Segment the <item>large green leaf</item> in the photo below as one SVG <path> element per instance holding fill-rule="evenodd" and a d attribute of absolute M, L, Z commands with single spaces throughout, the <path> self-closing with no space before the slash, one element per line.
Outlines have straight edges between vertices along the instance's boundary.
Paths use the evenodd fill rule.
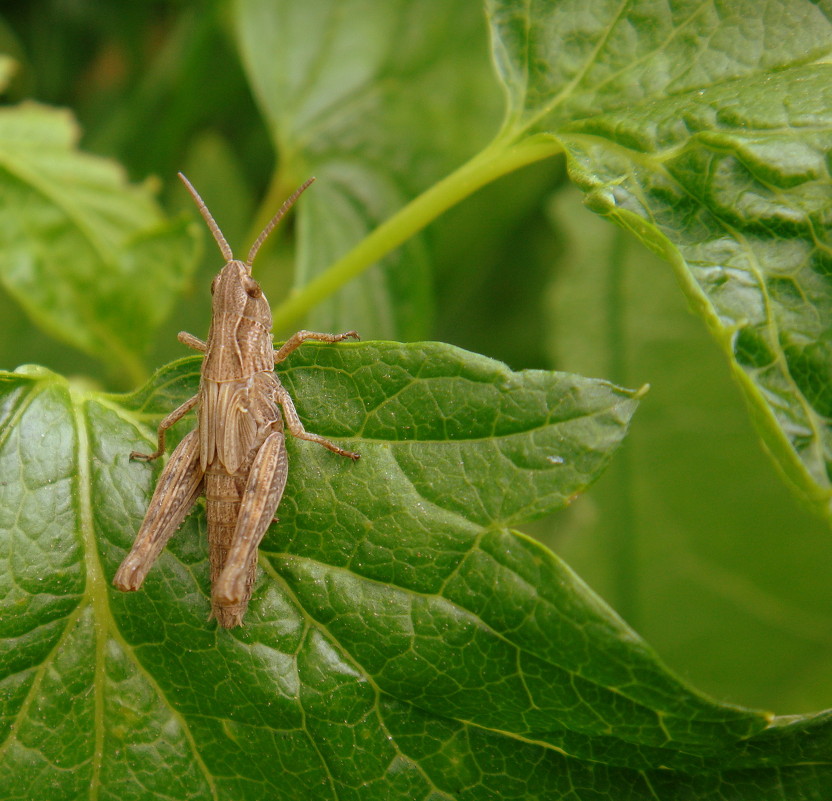
<path fill-rule="evenodd" d="M 241 51 L 256 96 L 269 123 L 281 163 L 278 180 L 265 209 L 269 215 L 295 185 L 313 173 L 319 180 L 299 207 L 299 236 L 296 287 L 308 285 L 328 265 L 360 242 L 374 227 L 483 145 L 499 118 L 499 101 L 487 57 L 486 28 L 478 4 L 429 0 L 415 5 L 404 0 L 343 2 L 330 0 L 275 4 L 266 0 L 239 0 L 235 5 Z M 359 328 L 364 336 L 411 339 L 426 336 L 431 315 L 431 276 L 425 242 L 417 236 L 334 296 L 322 291 L 307 322 L 323 331 Z"/>
<path fill-rule="evenodd" d="M 115 373 L 137 381 L 144 375 L 141 359 L 159 325 L 168 314 L 195 263 L 196 235 L 185 219 L 166 221 L 147 187 L 130 187 L 117 164 L 76 151 L 78 132 L 70 114 L 31 104 L 0 110 L 0 281 L 39 326 L 54 336 L 106 362 Z"/>
<path fill-rule="evenodd" d="M 795 775 L 809 786 L 828 777 L 820 756 L 829 725 L 805 719 L 768 729 L 765 716 L 705 700 L 670 676 L 649 648 L 556 557 L 509 527 L 563 506 L 600 472 L 621 440 L 636 402 L 630 393 L 599 381 L 536 371 L 512 373 L 498 363 L 441 345 L 370 345 L 307 347 L 293 355 L 281 374 L 309 428 L 359 449 L 363 458 L 355 465 L 311 444 L 289 440 L 291 472 L 278 523 L 264 541 L 259 579 L 245 628 L 226 632 L 209 623 L 204 511 L 197 509 L 154 567 L 140 593 L 120 594 L 108 584 L 143 515 L 155 470 L 127 459 L 131 448 L 144 448 L 160 415 L 196 389 L 199 359 L 187 358 L 161 371 L 149 386 L 132 397 L 93 394 L 37 367 L 3 375 L 0 413 L 2 580 L 0 619 L 1 776 L 7 797 L 68 798 L 148 798 L 164 792 L 180 798 L 494 798 L 653 798 L 651 786 L 666 785 L 668 798 L 690 786 L 728 786 L 736 799 L 751 779 L 765 796 Z"/>
<path fill-rule="evenodd" d="M 668 4 L 600 0 L 553 3 L 492 0 L 488 4 L 498 68 L 508 93 L 508 114 L 500 140 L 511 143 L 538 135 L 551 136 L 568 154 L 571 176 L 586 193 L 590 207 L 623 225 L 672 262 L 686 294 L 728 354 L 770 449 L 789 480 L 826 513 L 830 512 L 832 457 L 832 291 L 828 280 L 830 260 L 829 152 L 832 145 L 832 65 L 815 62 L 832 52 L 832 29 L 828 5 L 796 0 L 781 3 L 676 1 Z"/>

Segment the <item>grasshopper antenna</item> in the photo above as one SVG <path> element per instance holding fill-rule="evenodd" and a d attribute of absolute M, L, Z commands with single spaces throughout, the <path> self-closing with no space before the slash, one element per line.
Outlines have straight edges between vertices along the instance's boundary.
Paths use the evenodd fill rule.
<path fill-rule="evenodd" d="M 301 194 L 314 182 L 315 178 L 312 177 L 302 184 L 282 205 L 276 214 L 266 226 L 252 246 L 247 257 L 246 264 L 250 267 L 259 250 L 263 243 Z"/>
<path fill-rule="evenodd" d="M 233 253 L 217 224 L 204 202 L 196 190 L 183 173 L 179 172 L 178 175 L 181 180 L 194 200 L 202 217 L 203 217 L 217 244 L 226 262 L 233 260 Z"/>

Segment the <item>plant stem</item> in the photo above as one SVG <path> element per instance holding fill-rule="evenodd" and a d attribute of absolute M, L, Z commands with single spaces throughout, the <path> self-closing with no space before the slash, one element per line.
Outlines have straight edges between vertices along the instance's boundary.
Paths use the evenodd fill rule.
<path fill-rule="evenodd" d="M 544 135 L 535 135 L 515 144 L 497 139 L 466 163 L 417 197 L 368 235 L 363 241 L 308 284 L 290 295 L 274 312 L 274 329 L 278 331 L 287 329 L 317 304 L 419 231 L 443 212 L 491 181 L 526 165 L 562 152 L 562 147 L 555 139 Z"/>

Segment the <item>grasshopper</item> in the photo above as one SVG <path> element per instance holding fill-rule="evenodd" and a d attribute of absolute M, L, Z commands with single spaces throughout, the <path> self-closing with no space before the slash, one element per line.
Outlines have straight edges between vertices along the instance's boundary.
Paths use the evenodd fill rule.
<path fill-rule="evenodd" d="M 300 330 L 276 350 L 273 346 L 271 309 L 258 283 L 251 277 L 252 263 L 261 245 L 313 178 L 304 183 L 282 206 L 251 247 L 245 262 L 237 260 L 204 202 L 189 181 L 179 173 L 227 262 L 212 282 L 212 317 L 206 343 L 187 332 L 179 332 L 178 341 L 204 354 L 198 391 L 159 423 L 157 448 L 152 454 L 131 453 L 131 459 L 151 461 L 165 453 L 165 431 L 197 406 L 197 426 L 177 445 L 161 475 L 132 548 L 114 576 L 114 586 L 123 591 L 138 590 L 151 567 L 198 497 L 205 493 L 211 570 L 211 614 L 224 629 L 241 625 L 249 602 L 256 574 L 258 546 L 274 516 L 286 485 L 288 465 L 283 426 L 295 437 L 317 443 L 337 454 L 357 461 L 359 455 L 305 430 L 290 396 L 272 370 L 307 339 L 331 343 L 359 337 L 354 330 L 337 335 Z"/>

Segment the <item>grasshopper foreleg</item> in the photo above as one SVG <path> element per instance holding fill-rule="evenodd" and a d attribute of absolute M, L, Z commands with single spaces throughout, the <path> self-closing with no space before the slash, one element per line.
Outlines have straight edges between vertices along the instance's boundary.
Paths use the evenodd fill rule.
<path fill-rule="evenodd" d="M 292 335 L 280 348 L 274 350 L 274 360 L 275 364 L 279 363 L 304 342 L 310 340 L 332 343 L 339 342 L 349 338 L 360 339 L 356 331 L 350 331 L 340 334 L 332 334 L 301 330 Z"/>
<path fill-rule="evenodd" d="M 203 353 L 207 352 L 207 343 L 191 334 L 182 330 L 177 336 L 179 342 L 191 348 Z"/>

